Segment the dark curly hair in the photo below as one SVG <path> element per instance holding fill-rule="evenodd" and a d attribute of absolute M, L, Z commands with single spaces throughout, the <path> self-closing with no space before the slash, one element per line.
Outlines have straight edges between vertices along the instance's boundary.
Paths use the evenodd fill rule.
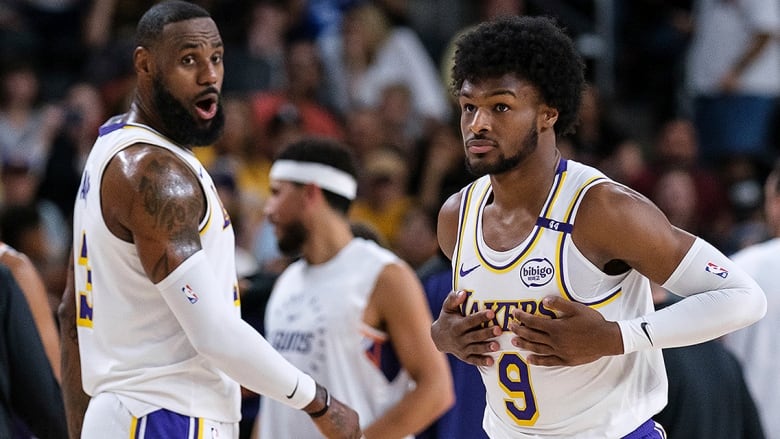
<path fill-rule="evenodd" d="M 540 16 L 513 16 L 482 23 L 462 36 L 457 40 L 452 73 L 452 91 L 457 95 L 464 81 L 476 82 L 488 78 L 497 78 L 506 74 L 513 74 L 535 86 L 546 104 L 558 110 L 559 115 L 555 128 L 556 134 L 563 135 L 573 132 L 585 82 L 583 61 L 572 41 L 552 19 Z"/>

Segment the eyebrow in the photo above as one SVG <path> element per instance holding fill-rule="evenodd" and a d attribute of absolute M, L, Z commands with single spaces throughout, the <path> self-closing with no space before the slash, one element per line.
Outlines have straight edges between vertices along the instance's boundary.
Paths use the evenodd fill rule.
<path fill-rule="evenodd" d="M 202 47 L 202 45 L 198 43 L 186 42 L 179 47 L 179 50 L 184 50 L 197 49 Z M 210 43 L 209 47 L 213 49 L 225 47 L 223 41 L 220 39 L 219 41 Z"/>
<path fill-rule="evenodd" d="M 509 95 L 516 98 L 518 96 L 512 90 L 508 89 L 498 89 L 491 92 L 484 97 L 488 98 L 497 96 L 502 95 Z M 474 97 L 470 94 L 466 92 L 461 92 L 460 95 L 461 96 L 468 98 L 472 98 Z"/>

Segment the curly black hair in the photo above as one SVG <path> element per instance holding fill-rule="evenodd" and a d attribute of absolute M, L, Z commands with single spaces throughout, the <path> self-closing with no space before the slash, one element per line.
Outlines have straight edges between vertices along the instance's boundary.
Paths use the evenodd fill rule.
<path fill-rule="evenodd" d="M 573 132 L 585 82 L 583 60 L 568 35 L 552 19 L 541 16 L 510 16 L 483 23 L 457 39 L 452 74 L 452 91 L 457 95 L 464 81 L 476 82 L 480 80 L 511 74 L 529 82 L 537 88 L 543 101 L 548 105 L 558 110 L 559 114 L 555 129 L 556 134 L 563 135 Z"/>

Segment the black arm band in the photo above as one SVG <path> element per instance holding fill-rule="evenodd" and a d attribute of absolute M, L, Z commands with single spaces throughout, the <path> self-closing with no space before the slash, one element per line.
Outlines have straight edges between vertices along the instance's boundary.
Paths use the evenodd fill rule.
<path fill-rule="evenodd" d="M 331 398 L 330 394 L 327 389 L 323 387 L 326 396 L 325 401 L 325 405 L 323 408 L 316 412 L 312 413 L 308 413 L 311 418 L 318 418 L 326 414 L 329 409 L 331 405 Z"/>

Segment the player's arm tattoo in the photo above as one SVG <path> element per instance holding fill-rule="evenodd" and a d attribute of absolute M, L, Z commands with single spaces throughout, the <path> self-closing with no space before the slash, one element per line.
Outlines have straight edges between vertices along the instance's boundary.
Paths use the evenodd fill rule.
<path fill-rule="evenodd" d="M 152 218 L 159 234 L 176 247 L 175 252 L 163 252 L 154 265 L 153 272 L 156 278 L 163 278 L 169 274 L 182 258 L 197 251 L 200 247 L 198 224 L 205 211 L 205 197 L 193 173 L 186 169 L 179 159 L 171 157 L 152 160 L 144 169 L 142 177 L 139 182 L 138 190 L 141 195 L 141 201 L 144 212 Z"/>

